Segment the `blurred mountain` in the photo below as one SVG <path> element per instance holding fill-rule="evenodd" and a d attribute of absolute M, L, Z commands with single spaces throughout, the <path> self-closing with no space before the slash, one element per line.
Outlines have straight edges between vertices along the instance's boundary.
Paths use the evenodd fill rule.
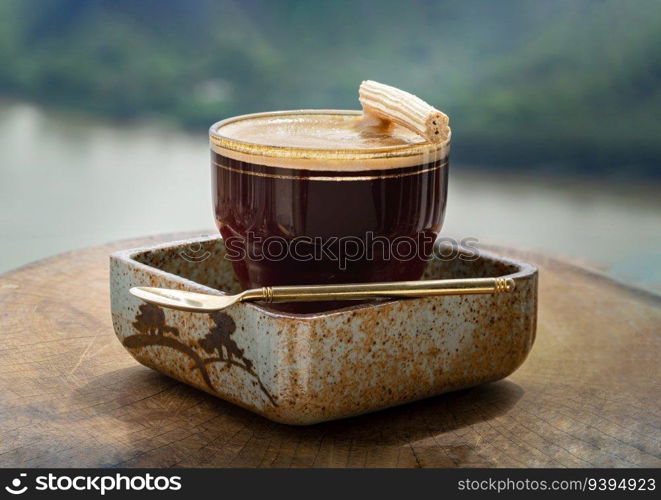
<path fill-rule="evenodd" d="M 162 118 L 201 130 L 222 117 L 263 110 L 302 108 L 358 108 L 357 87 L 362 79 L 370 78 L 411 90 L 451 115 L 454 161 L 512 168 L 536 168 L 609 175 L 661 177 L 661 1 L 635 0 L 442 1 L 424 0 L 395 1 L 223 0 L 3 0 L 0 4 L 0 94 L 119 119 Z"/>

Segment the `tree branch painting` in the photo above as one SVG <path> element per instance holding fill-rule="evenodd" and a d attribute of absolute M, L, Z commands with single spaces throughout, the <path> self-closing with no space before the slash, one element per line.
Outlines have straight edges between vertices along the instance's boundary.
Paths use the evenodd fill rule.
<path fill-rule="evenodd" d="M 218 393 L 211 380 L 207 368 L 209 364 L 220 363 L 243 370 L 255 379 L 261 390 L 273 405 L 277 406 L 276 401 L 264 385 L 256 372 L 252 361 L 245 356 L 243 349 L 239 348 L 232 336 L 237 329 L 232 317 L 222 312 L 210 314 L 216 326 L 211 327 L 208 334 L 198 342 L 199 347 L 210 356 L 205 358 L 199 355 L 193 348 L 177 339 L 180 334 L 178 329 L 167 324 L 162 309 L 152 304 L 142 304 L 132 326 L 140 333 L 126 337 L 123 342 L 124 346 L 128 348 L 139 348 L 149 346 L 159 346 L 173 349 L 187 356 L 193 360 L 194 366 L 200 373 L 205 383 L 214 393 Z"/>

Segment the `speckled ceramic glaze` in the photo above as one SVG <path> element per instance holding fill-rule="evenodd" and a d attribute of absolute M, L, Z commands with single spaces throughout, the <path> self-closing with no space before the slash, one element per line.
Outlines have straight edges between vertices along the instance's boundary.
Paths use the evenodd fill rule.
<path fill-rule="evenodd" d="M 506 377 L 521 365 L 531 348 L 535 337 L 537 302 L 537 271 L 533 266 L 484 252 L 477 259 L 457 258 L 450 261 L 433 260 L 429 265 L 424 279 L 483 277 L 509 277 L 515 279 L 516 289 L 511 294 L 449 296 L 375 302 L 323 313 L 302 315 L 279 313 L 257 304 L 238 304 L 218 314 L 197 314 L 164 309 L 140 301 L 128 293 L 131 286 L 152 286 L 219 294 L 239 291 L 230 262 L 225 259 L 222 240 L 215 236 L 117 252 L 109 259 L 113 325 L 120 341 L 135 359 L 144 365 L 278 422 L 303 425 L 357 415 Z"/>

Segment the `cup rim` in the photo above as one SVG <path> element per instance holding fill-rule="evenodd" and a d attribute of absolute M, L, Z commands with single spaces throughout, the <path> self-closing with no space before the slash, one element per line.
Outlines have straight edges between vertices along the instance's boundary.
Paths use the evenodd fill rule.
<path fill-rule="evenodd" d="M 221 134 L 218 130 L 228 124 L 239 121 L 272 116 L 315 115 L 325 114 L 332 115 L 360 116 L 363 111 L 353 110 L 319 109 L 304 109 L 300 110 L 291 110 L 264 112 L 240 115 L 224 119 L 213 124 L 209 130 L 209 135 L 211 147 L 259 157 L 282 158 L 308 160 L 359 160 L 401 158 L 424 155 L 434 152 L 446 152 L 449 148 L 451 137 L 451 130 L 445 142 L 435 143 L 428 141 L 412 144 L 359 149 L 328 149 L 282 146 L 277 146 L 248 142 L 230 138 Z"/>

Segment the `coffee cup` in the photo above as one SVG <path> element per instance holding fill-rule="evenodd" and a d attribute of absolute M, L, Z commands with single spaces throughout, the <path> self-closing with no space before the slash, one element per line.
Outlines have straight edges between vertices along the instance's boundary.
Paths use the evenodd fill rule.
<path fill-rule="evenodd" d="M 359 111 L 303 110 L 245 115 L 217 122 L 210 128 L 212 187 L 215 219 L 239 282 L 246 288 L 282 285 L 329 284 L 417 280 L 422 276 L 443 221 L 447 198 L 449 139 L 441 143 L 430 142 L 398 125 L 366 121 Z"/>

